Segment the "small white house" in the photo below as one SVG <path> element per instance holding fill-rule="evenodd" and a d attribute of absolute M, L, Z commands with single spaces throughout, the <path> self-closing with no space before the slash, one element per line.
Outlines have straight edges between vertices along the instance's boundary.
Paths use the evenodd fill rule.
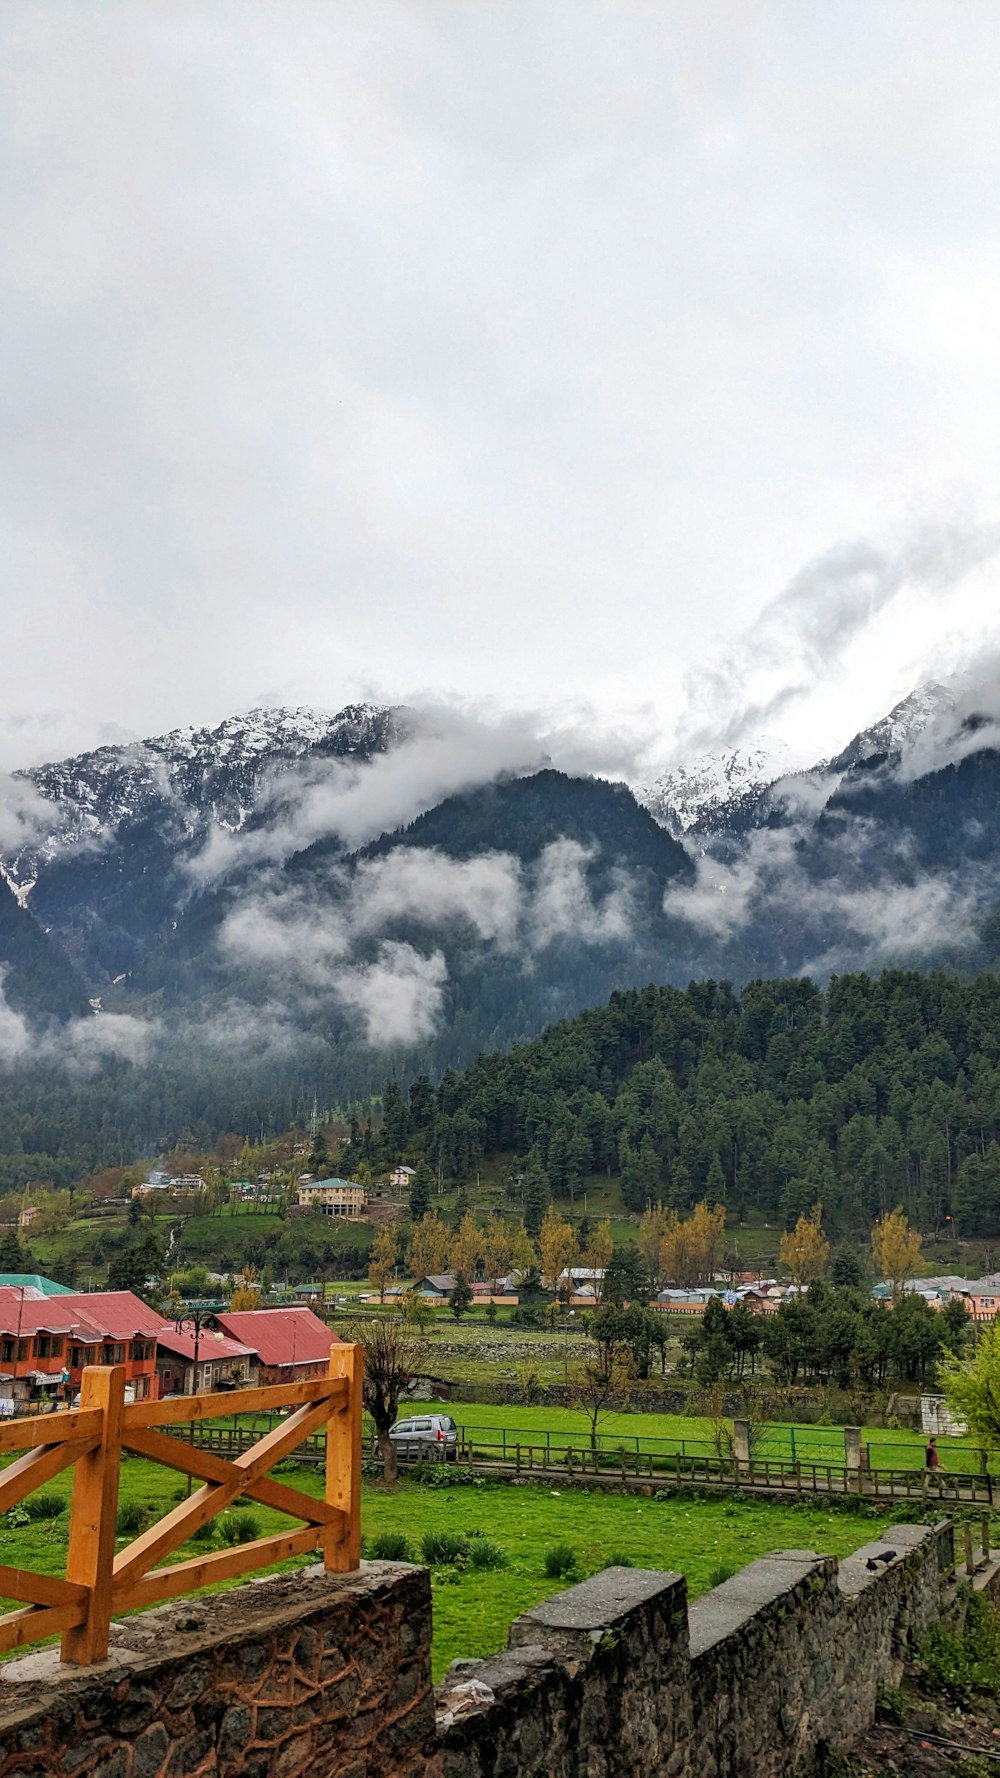
<path fill-rule="evenodd" d="M 415 1169 L 407 1165 L 397 1165 L 391 1172 L 389 1176 L 390 1185 L 398 1187 L 408 1188 L 415 1174 Z"/>

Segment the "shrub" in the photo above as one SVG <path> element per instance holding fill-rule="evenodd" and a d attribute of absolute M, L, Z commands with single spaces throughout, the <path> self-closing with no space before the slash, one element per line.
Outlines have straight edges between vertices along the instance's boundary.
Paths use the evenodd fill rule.
<path fill-rule="evenodd" d="M 726 1564 L 719 1564 L 711 1570 L 709 1576 L 709 1588 L 714 1588 L 722 1584 L 732 1577 L 737 1572 L 735 1568 Z"/>
<path fill-rule="evenodd" d="M 625 1553 L 618 1551 L 613 1551 L 608 1557 L 605 1564 L 606 1567 L 620 1567 L 631 1568 L 633 1565 L 632 1559 Z"/>
<path fill-rule="evenodd" d="M 244 1510 L 239 1510 L 232 1513 L 223 1515 L 219 1522 L 219 1532 L 224 1542 L 230 1545 L 244 1544 L 254 1540 L 260 1535 L 260 1521 L 255 1513 Z"/>
<path fill-rule="evenodd" d="M 507 1552 L 496 1542 L 480 1534 L 471 1538 L 468 1544 L 468 1559 L 470 1567 L 476 1570 L 492 1570 L 505 1568 L 508 1564 Z"/>
<path fill-rule="evenodd" d="M 577 1566 L 577 1558 L 575 1550 L 567 1544 L 558 1544 L 548 1548 L 544 1553 L 544 1572 L 548 1578 L 561 1578 L 574 1574 Z"/>
<path fill-rule="evenodd" d="M 984 1597 L 969 1590 L 964 1593 L 965 1614 L 961 1629 L 956 1630 L 941 1624 L 934 1625 L 922 1642 L 920 1652 L 926 1676 L 931 1684 L 960 1702 L 976 1691 L 995 1691 L 1000 1689 L 1000 1614 Z"/>
<path fill-rule="evenodd" d="M 190 1541 L 201 1543 L 207 1543 L 213 1541 L 216 1530 L 216 1522 L 211 1519 L 197 1527 L 191 1535 Z"/>
<path fill-rule="evenodd" d="M 119 1505 L 116 1518 L 116 1530 L 118 1535 L 133 1535 L 141 1530 L 145 1523 L 147 1515 L 147 1510 L 140 1501 L 125 1501 Z"/>
<path fill-rule="evenodd" d="M 428 1462 L 413 1466 L 409 1472 L 410 1477 L 422 1487 L 438 1489 L 469 1486 L 480 1487 L 484 1485 L 484 1479 L 471 1468 L 451 1463 Z"/>
<path fill-rule="evenodd" d="M 24 1500 L 23 1506 L 29 1520 L 50 1520 L 56 1518 L 65 1510 L 66 1501 L 57 1495 L 50 1493 L 30 1496 Z"/>
<path fill-rule="evenodd" d="M 388 1561 L 411 1562 L 413 1558 L 408 1540 L 404 1534 L 393 1532 L 381 1532 L 371 1539 L 368 1552 L 371 1559 Z"/>
<path fill-rule="evenodd" d="M 444 1531 L 426 1533 L 422 1540 L 422 1553 L 424 1562 L 430 1566 L 442 1564 L 452 1564 L 467 1557 L 469 1548 L 466 1538 L 461 1534 Z"/>

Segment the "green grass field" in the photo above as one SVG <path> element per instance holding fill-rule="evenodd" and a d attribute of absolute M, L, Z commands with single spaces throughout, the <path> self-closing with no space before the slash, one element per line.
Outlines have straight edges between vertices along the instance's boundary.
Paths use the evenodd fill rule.
<path fill-rule="evenodd" d="M 459 1425 L 491 1445 L 504 1438 L 513 1445 L 520 1430 L 528 1440 L 545 1441 L 546 1432 L 553 1448 L 582 1448 L 589 1442 L 589 1420 L 580 1410 L 552 1407 L 510 1407 L 454 1401 L 446 1407 Z M 714 1422 L 702 1417 L 658 1413 L 620 1412 L 600 1415 L 597 1434 L 603 1448 L 624 1444 L 634 1450 L 636 1440 L 658 1440 L 662 1449 L 705 1455 L 714 1451 Z M 843 1429 L 839 1427 L 781 1424 L 769 1428 L 758 1454 L 798 1462 L 844 1463 Z M 861 1435 L 868 1448 L 871 1467 L 886 1469 L 920 1469 L 923 1465 L 926 1439 L 917 1431 L 864 1428 Z M 969 1438 L 939 1438 L 942 1469 L 979 1470 L 978 1448 Z M 417 1404 L 408 1404 L 405 1412 L 416 1411 Z"/>
<path fill-rule="evenodd" d="M 876 1533 L 873 1518 L 844 1515 L 835 1509 L 672 1497 L 662 1500 L 592 1494 L 540 1487 L 515 1488 L 501 1484 L 432 1491 L 404 1481 L 395 1490 L 365 1489 L 363 1524 L 368 1538 L 384 1530 L 404 1533 L 418 1561 L 420 1540 L 426 1531 L 483 1532 L 502 1546 L 510 1560 L 507 1569 L 482 1572 L 432 1569 L 435 1680 L 455 1657 L 486 1655 L 504 1647 L 512 1618 L 571 1582 L 547 1579 L 543 1565 L 546 1548 L 565 1542 L 576 1552 L 579 1579 L 606 1567 L 611 1557 L 625 1555 L 635 1567 L 676 1570 L 685 1574 L 692 1597 L 706 1590 L 720 1564 L 735 1570 L 776 1548 L 809 1546 L 823 1553 L 847 1554 Z"/>
<path fill-rule="evenodd" d="M 624 1555 L 636 1566 L 675 1569 L 686 1575 L 692 1596 L 705 1590 L 719 1564 L 736 1568 L 776 1547 L 807 1547 L 843 1555 L 865 1541 L 886 1518 L 875 1511 L 852 1516 L 832 1508 L 675 1497 L 661 1500 L 587 1494 L 547 1487 L 513 1488 L 502 1483 L 433 1490 L 405 1478 L 395 1489 L 367 1482 L 363 1488 L 362 1525 L 367 1540 L 386 1530 L 404 1534 L 417 1561 L 424 1533 L 442 1530 L 485 1532 L 503 1546 L 509 1566 L 492 1572 L 433 1568 L 435 1677 L 454 1657 L 488 1654 L 505 1645 L 508 1625 L 517 1614 L 571 1582 L 547 1579 L 543 1564 L 546 1548 L 566 1542 L 576 1551 L 579 1579 L 605 1566 L 612 1555 Z M 0 1520 L 0 1562 L 49 1574 L 64 1573 L 68 1509 L 54 1519 L 17 1524 L 9 1514 Z M 170 1510 L 184 1484 L 178 1476 L 144 1460 L 124 1459 L 121 1502 L 140 1502 L 153 1518 Z M 287 1518 L 271 1509 L 251 1505 L 260 1536 L 289 1526 Z M 282 1475 L 306 1493 L 319 1493 L 322 1483 L 319 1471 L 303 1468 Z M 69 1503 L 72 1481 L 66 1472 L 43 1490 Z M 186 1559 L 213 1546 L 191 1542 L 176 1557 Z M 298 1566 L 301 1558 L 277 1566 Z"/>

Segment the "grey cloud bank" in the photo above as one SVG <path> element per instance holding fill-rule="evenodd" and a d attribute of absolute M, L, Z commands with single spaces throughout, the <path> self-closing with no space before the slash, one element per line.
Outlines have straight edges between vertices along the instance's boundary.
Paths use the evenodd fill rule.
<path fill-rule="evenodd" d="M 693 8 L 489 0 L 474 7 L 263 0 L 37 5 L 9 0 L 0 17 L 0 537 L 8 594 L 0 613 L 0 748 L 10 766 L 92 745 L 111 722 L 138 734 L 221 717 L 259 697 L 334 707 L 359 691 L 410 703 L 431 688 L 533 708 L 577 698 L 671 734 L 688 673 L 696 677 L 683 731 L 719 734 L 779 712 L 791 741 L 824 753 L 932 671 L 942 631 L 972 638 L 998 604 L 990 563 L 949 590 L 919 570 L 894 594 L 891 536 L 956 511 L 973 531 L 997 519 L 1000 276 L 983 243 L 997 236 L 1000 49 L 992 7 L 931 0 L 846 14 L 782 0 L 760 10 L 718 0 Z M 809 586 L 829 616 L 799 621 Z M 746 649 L 760 658 L 741 690 Z"/>

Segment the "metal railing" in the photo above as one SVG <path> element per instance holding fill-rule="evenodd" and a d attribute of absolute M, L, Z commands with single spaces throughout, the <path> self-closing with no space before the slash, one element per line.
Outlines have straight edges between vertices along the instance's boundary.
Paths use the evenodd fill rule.
<path fill-rule="evenodd" d="M 993 1484 L 983 1451 L 969 1449 L 946 1453 L 947 1457 L 975 1459 L 965 1468 L 924 1469 L 922 1446 L 901 1444 L 865 1447 L 867 1452 L 901 1452 L 908 1461 L 848 1466 L 842 1446 L 809 1457 L 798 1444 L 796 1458 L 772 1455 L 765 1447 L 744 1462 L 711 1441 L 603 1434 L 536 1432 L 513 1428 L 458 1427 L 455 1461 L 498 1479 L 536 1473 L 539 1479 L 584 1477 L 778 1491 L 793 1494 L 837 1494 L 934 1502 L 988 1504 L 993 1500 Z M 256 1435 L 248 1428 L 219 1424 L 197 1428 L 196 1437 L 203 1448 L 231 1458 L 247 1449 Z M 303 1441 L 295 1460 L 306 1464 L 323 1462 L 322 1445 L 316 1439 Z M 365 1423 L 364 1449 L 374 1457 L 372 1428 Z M 414 1467 L 421 1459 L 399 1456 L 400 1468 Z"/>
<path fill-rule="evenodd" d="M 241 1391 L 240 1412 L 260 1415 L 284 1408 L 285 1417 L 263 1434 L 251 1428 L 238 1453 L 223 1455 L 197 1438 L 199 1423 L 232 1411 L 232 1395 L 222 1393 L 124 1404 L 125 1367 L 89 1367 L 83 1371 L 80 1407 L 0 1426 L 0 1453 L 25 1452 L 0 1472 L 0 1513 L 7 1510 L 75 1464 L 65 1578 L 0 1565 L 0 1596 L 19 1601 L 22 1608 L 0 1616 L 0 1653 L 59 1631 L 62 1660 L 84 1665 L 106 1656 L 112 1616 L 190 1592 L 310 1550 L 319 1550 L 328 1570 L 349 1571 L 360 1561 L 361 1348 L 340 1342 L 331 1348 L 328 1376 Z M 203 1484 L 115 1554 L 121 1456 L 127 1451 L 192 1477 Z M 240 1499 L 252 1500 L 303 1521 L 303 1526 L 173 1564 L 166 1560 L 214 1516 Z M 319 1430 L 327 1483 L 322 1500 L 271 1478 L 271 1470 L 306 1441 L 315 1447 Z M 164 1427 L 189 1429 L 189 1437 L 172 1436 Z"/>

